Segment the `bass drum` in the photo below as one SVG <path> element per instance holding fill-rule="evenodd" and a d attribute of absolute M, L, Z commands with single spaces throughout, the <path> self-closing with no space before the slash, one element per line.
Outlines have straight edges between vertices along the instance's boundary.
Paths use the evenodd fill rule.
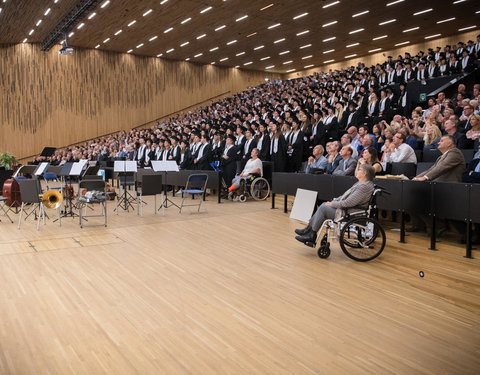
<path fill-rule="evenodd" d="M 21 206 L 22 202 L 20 192 L 20 187 L 16 179 L 7 179 L 4 184 L 3 187 L 2 191 L 2 195 L 8 199 L 5 202 L 6 205 L 10 207 L 17 207 Z"/>

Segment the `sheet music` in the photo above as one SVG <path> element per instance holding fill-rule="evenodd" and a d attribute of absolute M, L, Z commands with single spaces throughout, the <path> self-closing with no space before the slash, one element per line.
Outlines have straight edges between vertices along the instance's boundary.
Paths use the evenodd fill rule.
<path fill-rule="evenodd" d="M 49 164 L 48 162 L 44 162 L 40 163 L 36 170 L 34 174 L 37 176 L 41 176 L 46 170 L 48 168 Z"/>
<path fill-rule="evenodd" d="M 172 160 L 168 161 L 151 161 L 153 169 L 156 172 L 179 172 L 179 170 L 178 166 L 176 162 Z"/>
<path fill-rule="evenodd" d="M 125 161 L 116 161 L 118 160 L 114 161 L 114 172 L 125 172 Z"/>
<path fill-rule="evenodd" d="M 138 169 L 137 162 L 135 161 L 125 161 L 125 172 L 134 172 L 136 173 Z"/>
<path fill-rule="evenodd" d="M 85 164 L 86 163 L 79 162 L 74 162 L 70 171 L 70 176 L 80 176 L 82 172 L 83 168 Z"/>

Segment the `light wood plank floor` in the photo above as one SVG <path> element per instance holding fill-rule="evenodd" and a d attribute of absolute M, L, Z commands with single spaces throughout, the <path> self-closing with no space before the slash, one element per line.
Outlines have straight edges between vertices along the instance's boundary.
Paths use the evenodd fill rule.
<path fill-rule="evenodd" d="M 480 369 L 480 259 L 463 259 L 464 248 L 440 242 L 438 252 L 427 251 L 427 237 L 407 237 L 408 245 L 398 244 L 398 233 L 387 230 L 388 246 L 378 260 L 364 264 L 347 259 L 336 243 L 328 260 L 319 259 L 314 249 L 308 248 L 294 240 L 293 230 L 300 226 L 280 210 L 271 210 L 269 202 L 225 203 L 218 206 L 211 196 L 199 214 L 168 209 L 165 216 L 153 214 L 152 199 L 148 197 L 143 219 L 132 213 L 110 214 L 107 228 L 92 225 L 101 223 L 101 219 L 91 219 L 83 230 L 71 219 L 64 219 L 62 227 L 49 222 L 37 232 L 33 221 L 23 222 L 21 231 L 1 218 L 0 228 L 0 374 L 374 374 L 478 374 Z M 424 279 L 418 276 L 420 269 L 426 273 Z"/>

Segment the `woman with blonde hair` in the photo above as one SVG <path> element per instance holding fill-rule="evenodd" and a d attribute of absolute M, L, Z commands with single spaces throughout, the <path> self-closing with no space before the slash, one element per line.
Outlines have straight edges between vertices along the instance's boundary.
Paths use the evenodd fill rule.
<path fill-rule="evenodd" d="M 438 144 L 442 135 L 441 131 L 440 130 L 436 125 L 429 124 L 426 126 L 426 130 L 424 138 L 424 151 L 433 150 L 437 149 L 438 148 Z"/>
<path fill-rule="evenodd" d="M 476 114 L 473 114 L 470 119 L 470 123 L 472 127 L 471 130 L 467 131 L 466 136 L 468 139 L 475 140 L 480 138 L 480 115 Z"/>

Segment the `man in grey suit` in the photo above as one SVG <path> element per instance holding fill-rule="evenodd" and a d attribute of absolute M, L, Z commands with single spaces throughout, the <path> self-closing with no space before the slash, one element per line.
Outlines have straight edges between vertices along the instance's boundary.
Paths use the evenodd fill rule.
<path fill-rule="evenodd" d="M 354 150 L 349 146 L 343 146 L 340 152 L 342 159 L 339 163 L 338 167 L 333 171 L 332 175 L 343 176 L 354 176 L 357 162 L 352 156 Z"/>
<path fill-rule="evenodd" d="M 303 229 L 299 229 L 295 230 L 297 240 L 304 243 L 315 243 L 317 237 L 317 233 L 326 219 L 335 219 L 336 210 L 339 209 L 347 211 L 351 209 L 366 209 L 374 190 L 373 180 L 375 176 L 375 171 L 373 167 L 367 164 L 362 164 L 355 170 L 355 177 L 359 180 L 340 197 L 335 198 L 330 202 L 326 202 L 322 204 L 311 218 L 307 227 Z"/>
<path fill-rule="evenodd" d="M 466 168 L 466 163 L 462 153 L 455 145 L 455 138 L 450 135 L 445 135 L 439 140 L 438 149 L 442 154 L 436 161 L 432 167 L 418 175 L 412 180 L 419 181 L 455 182 L 460 182 L 462 178 L 462 174 Z"/>

